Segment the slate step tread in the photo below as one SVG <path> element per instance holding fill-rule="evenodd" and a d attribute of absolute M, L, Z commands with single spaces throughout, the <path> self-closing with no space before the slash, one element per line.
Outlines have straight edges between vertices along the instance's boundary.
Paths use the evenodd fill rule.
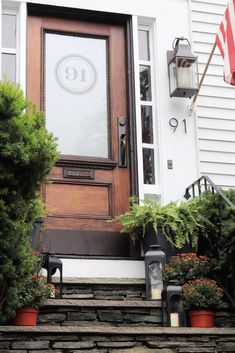
<path fill-rule="evenodd" d="M 113 308 L 117 307 L 118 308 L 136 308 L 134 307 L 143 308 L 160 308 L 161 306 L 161 301 L 159 300 L 150 301 L 132 300 L 99 300 L 91 299 L 93 300 L 71 299 L 47 299 L 44 303 L 44 307 L 48 306 L 61 307 L 90 307 Z"/>
<path fill-rule="evenodd" d="M 219 327 L 209 328 L 197 328 L 183 327 L 179 328 L 169 327 L 140 326 L 136 327 L 131 326 L 119 327 L 101 326 L 93 324 L 88 326 L 81 326 L 77 325 L 71 326 L 48 326 L 44 325 L 32 326 L 0 326 L 0 333 L 5 332 L 16 332 L 49 333 L 88 333 L 95 334 L 126 335 L 132 334 L 141 335 L 160 335 L 164 334 L 169 335 L 190 335 L 194 334 L 202 336 L 203 335 L 230 335 L 235 337 L 235 328 L 223 328 Z"/>
<path fill-rule="evenodd" d="M 63 277 L 63 284 L 81 284 L 102 285 L 128 285 L 126 286 L 133 285 L 145 285 L 145 278 L 131 278 L 125 277 L 127 278 L 107 277 Z M 58 282 L 59 278 L 54 278 L 55 282 Z"/>

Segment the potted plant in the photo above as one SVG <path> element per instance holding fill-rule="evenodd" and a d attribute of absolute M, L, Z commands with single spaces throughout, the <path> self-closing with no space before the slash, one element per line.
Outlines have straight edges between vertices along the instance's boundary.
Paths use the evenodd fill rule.
<path fill-rule="evenodd" d="M 205 219 L 199 211 L 199 202 L 195 199 L 179 204 L 172 202 L 164 206 L 148 201 L 146 201 L 142 204 L 138 204 L 135 200 L 131 202 L 130 211 L 117 217 L 117 221 L 122 225 L 122 232 L 129 234 L 134 244 L 142 241 L 145 253 L 149 249 L 151 244 L 159 244 L 166 254 L 167 258 L 174 253 L 172 249 L 180 249 L 189 244 L 189 249 L 197 246 L 198 239 L 200 231 L 203 230 Z"/>
<path fill-rule="evenodd" d="M 32 280 L 25 288 L 24 292 L 20 293 L 19 298 L 19 302 L 22 307 L 16 309 L 16 313 L 13 322 L 14 325 L 27 326 L 35 326 L 37 322 L 38 312 L 38 308 L 44 303 L 45 299 L 49 298 L 53 289 L 51 284 L 47 284 L 45 276 L 34 276 Z"/>
<path fill-rule="evenodd" d="M 191 252 L 189 253 L 183 253 L 170 257 L 168 263 L 163 267 L 162 272 L 164 282 L 169 282 L 173 280 L 176 281 L 180 285 L 192 280 L 203 277 L 207 276 L 211 269 L 211 264 L 210 259 L 206 256 L 201 256 Z"/>
<path fill-rule="evenodd" d="M 190 281 L 182 286 L 182 297 L 185 308 L 189 310 L 189 318 L 191 327 L 214 327 L 214 309 L 219 306 L 222 302 L 223 291 L 217 284 L 215 281 L 207 278 L 199 278 L 194 280 Z"/>
<path fill-rule="evenodd" d="M 201 256 L 194 253 L 183 253 L 171 257 L 168 263 L 163 267 L 162 272 L 163 278 L 165 282 L 176 281 L 182 286 L 182 298 L 185 309 L 189 311 L 189 317 L 190 325 L 194 327 L 214 327 L 214 309 L 221 304 L 222 300 L 223 292 L 214 280 L 205 277 L 212 271 L 212 264 L 210 259 L 206 256 Z"/>
<path fill-rule="evenodd" d="M 32 263 L 32 274 L 25 283 L 18 295 L 18 308 L 14 317 L 13 322 L 14 325 L 31 326 L 36 325 L 38 314 L 38 309 L 43 303 L 46 299 L 51 297 L 54 293 L 54 287 L 52 284 L 48 284 L 45 277 L 41 275 L 41 271 L 42 259 L 41 255 L 36 251 L 32 251 L 31 259 Z"/>

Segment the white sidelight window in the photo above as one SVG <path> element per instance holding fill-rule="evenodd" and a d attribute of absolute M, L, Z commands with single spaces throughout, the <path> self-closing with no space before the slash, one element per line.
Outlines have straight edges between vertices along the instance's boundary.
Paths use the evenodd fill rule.
<path fill-rule="evenodd" d="M 2 27 L 1 48 L 1 79 L 5 79 L 11 81 L 16 81 L 16 73 L 17 51 L 17 20 L 16 11 L 13 9 L 8 9 L 2 8 L 2 19 L 1 23 Z"/>
<path fill-rule="evenodd" d="M 139 194 L 140 200 L 149 199 L 159 202 L 161 193 L 160 186 L 159 144 L 157 116 L 156 87 L 155 83 L 156 79 L 155 75 L 156 64 L 153 41 L 154 31 L 154 23 L 145 24 L 144 21 L 138 21 L 137 28 L 138 35 L 135 41 L 135 55 L 138 56 L 138 62 L 135 66 L 136 87 L 137 125 L 138 147 L 139 188 Z"/>
<path fill-rule="evenodd" d="M 0 22 L 1 34 L 0 38 L 1 44 L 0 69 L 0 76 L 1 80 L 14 81 L 20 83 L 21 87 L 25 92 L 26 84 L 26 3 L 24 2 L 3 1 L 0 5 Z"/>

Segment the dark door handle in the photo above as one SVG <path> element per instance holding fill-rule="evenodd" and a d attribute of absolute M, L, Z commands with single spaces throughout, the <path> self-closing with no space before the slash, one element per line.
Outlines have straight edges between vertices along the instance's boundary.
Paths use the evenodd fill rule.
<path fill-rule="evenodd" d="M 120 152 L 121 166 L 126 166 L 126 134 L 122 134 L 121 138 L 120 139 Z"/>
<path fill-rule="evenodd" d="M 126 131 L 126 118 L 124 117 L 118 117 L 118 136 L 119 154 L 119 161 L 118 163 L 119 167 L 124 168 L 128 167 L 127 166 L 127 162 L 126 158 L 127 154 L 127 150 Z"/>

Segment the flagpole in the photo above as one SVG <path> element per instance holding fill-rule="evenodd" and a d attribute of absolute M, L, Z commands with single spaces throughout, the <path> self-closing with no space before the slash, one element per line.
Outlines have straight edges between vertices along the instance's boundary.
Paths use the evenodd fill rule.
<path fill-rule="evenodd" d="M 196 101 L 200 91 L 202 85 L 208 69 L 210 63 L 216 47 L 216 41 L 215 41 L 208 59 L 207 63 L 205 67 L 200 81 L 199 84 L 197 93 L 194 95 L 193 100 L 190 106 L 190 114 L 191 116 L 191 112 L 194 110 L 195 104 Z"/>

